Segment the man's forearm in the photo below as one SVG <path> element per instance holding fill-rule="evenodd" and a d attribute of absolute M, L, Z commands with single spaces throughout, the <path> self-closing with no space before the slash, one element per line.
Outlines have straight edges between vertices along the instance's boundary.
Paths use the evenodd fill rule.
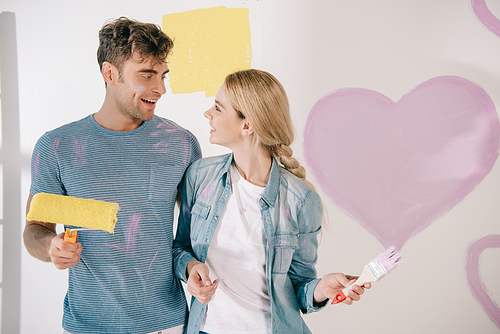
<path fill-rule="evenodd" d="M 23 238 L 25 246 L 29 254 L 38 259 L 45 262 L 51 262 L 49 251 L 52 239 L 56 236 L 56 232 L 50 228 L 46 226 L 39 224 L 33 223 L 26 226 L 23 234 Z"/>

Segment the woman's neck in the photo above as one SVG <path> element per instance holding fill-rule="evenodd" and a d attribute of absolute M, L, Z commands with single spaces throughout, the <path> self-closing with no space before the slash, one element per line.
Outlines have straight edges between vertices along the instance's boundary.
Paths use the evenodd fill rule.
<path fill-rule="evenodd" d="M 234 155 L 235 166 L 242 177 L 247 181 L 253 184 L 261 187 L 265 187 L 269 180 L 272 162 L 271 156 L 268 151 L 261 147 L 256 150 L 233 151 Z"/>

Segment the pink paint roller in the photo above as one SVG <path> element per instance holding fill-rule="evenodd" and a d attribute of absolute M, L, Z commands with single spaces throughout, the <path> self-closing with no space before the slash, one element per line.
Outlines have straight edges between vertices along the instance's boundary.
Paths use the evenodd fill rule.
<path fill-rule="evenodd" d="M 37 221 L 68 225 L 80 227 L 84 229 L 97 229 L 106 231 L 110 233 L 114 233 L 114 227 L 117 221 L 117 212 L 119 208 L 118 203 L 111 203 L 90 199 L 75 198 L 75 197 L 42 193 L 38 193 L 33 197 L 27 217 L 27 221 Z M 83 229 L 71 229 L 67 228 L 65 234 L 64 240 L 69 243 L 75 243 L 77 238 L 77 231 Z"/>
<path fill-rule="evenodd" d="M 379 280 L 386 275 L 396 267 L 401 261 L 401 257 L 400 255 L 394 246 L 391 246 L 378 255 L 377 257 L 366 265 L 365 266 L 362 273 L 357 280 L 353 283 L 361 287 L 366 283 L 375 282 Z M 350 287 L 346 287 L 336 295 L 331 304 L 336 304 L 342 302 L 347 298 Z"/>

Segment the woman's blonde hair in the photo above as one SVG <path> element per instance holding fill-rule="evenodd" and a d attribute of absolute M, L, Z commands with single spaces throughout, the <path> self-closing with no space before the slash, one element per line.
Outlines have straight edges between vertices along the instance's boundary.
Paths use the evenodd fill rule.
<path fill-rule="evenodd" d="M 294 127 L 291 119 L 287 95 L 281 83 L 271 74 L 262 70 L 250 69 L 232 73 L 225 78 L 225 91 L 233 107 L 241 118 L 247 119 L 255 134 L 254 138 L 256 146 L 260 145 L 269 151 L 280 165 L 310 185 L 314 191 L 314 186 L 306 180 L 306 169 L 292 156 L 293 151 L 290 147 L 294 139 Z"/>

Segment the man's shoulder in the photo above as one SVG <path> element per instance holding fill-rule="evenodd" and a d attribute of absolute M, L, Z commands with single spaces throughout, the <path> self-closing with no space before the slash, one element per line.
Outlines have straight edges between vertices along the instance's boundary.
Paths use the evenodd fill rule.
<path fill-rule="evenodd" d="M 87 119 L 91 116 L 85 116 L 85 117 L 75 121 L 61 125 L 54 129 L 47 131 L 49 133 L 61 133 L 69 131 L 73 131 L 74 129 L 83 127 L 89 125 L 90 125 L 89 119 Z"/>
<path fill-rule="evenodd" d="M 171 120 L 163 117 L 162 116 L 154 115 L 152 119 L 149 121 L 155 128 L 159 130 L 163 130 L 166 134 L 173 134 L 184 135 L 190 137 L 195 137 L 190 131 Z"/>
<path fill-rule="evenodd" d="M 81 131 L 86 127 L 91 125 L 88 118 L 92 116 L 87 116 L 83 118 L 60 126 L 54 129 L 50 130 L 45 133 L 45 136 L 55 136 L 60 137 L 66 135 L 71 135 L 77 133 Z"/>

